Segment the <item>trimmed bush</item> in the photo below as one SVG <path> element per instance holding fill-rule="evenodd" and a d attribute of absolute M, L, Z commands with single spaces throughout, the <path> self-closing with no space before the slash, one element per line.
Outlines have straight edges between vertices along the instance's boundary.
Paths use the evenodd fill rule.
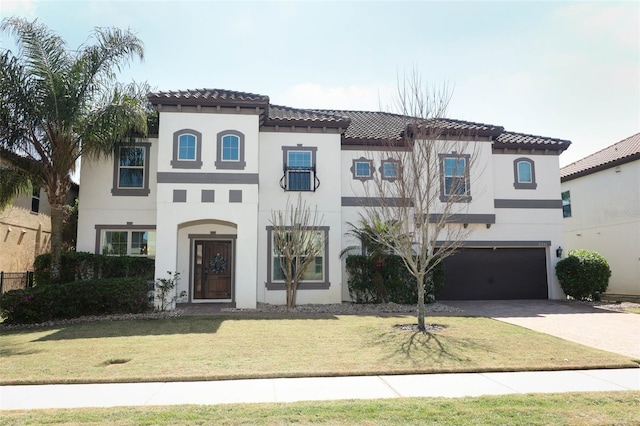
<path fill-rule="evenodd" d="M 591 250 L 574 250 L 569 252 L 568 257 L 559 261 L 556 266 L 556 274 L 559 280 L 561 286 L 566 295 L 578 300 L 600 300 L 600 295 L 606 291 L 611 273 L 607 260 L 602 256 L 596 252 Z"/>
<path fill-rule="evenodd" d="M 74 318 L 84 316 L 126 313 L 139 313 L 144 312 L 152 308 L 149 303 L 149 295 L 150 285 L 147 280 L 143 280 L 139 278 L 114 278 L 101 280 L 79 281 L 64 284 L 39 286 L 22 290 L 13 290 L 0 295 L 0 314 L 7 323 L 39 323 L 53 320 Z"/>
<path fill-rule="evenodd" d="M 346 257 L 346 268 L 348 275 L 348 286 L 351 297 L 358 303 L 380 303 L 387 301 L 403 304 L 417 304 L 417 291 L 416 280 L 405 267 L 401 257 L 396 255 L 387 255 L 375 259 L 371 256 L 357 255 L 351 255 Z M 425 302 L 433 302 L 436 296 L 442 289 L 444 285 L 444 264 L 440 263 L 435 268 L 431 277 L 427 278 L 425 285 Z M 373 264 L 377 261 L 378 265 Z"/>
<path fill-rule="evenodd" d="M 105 278 L 134 277 L 153 281 L 155 264 L 154 259 L 143 257 L 98 255 L 84 252 L 63 252 L 61 260 L 61 282 L 64 283 Z M 51 253 L 47 253 L 36 257 L 34 264 L 34 280 L 36 285 L 47 285 L 53 283 L 50 276 Z"/>

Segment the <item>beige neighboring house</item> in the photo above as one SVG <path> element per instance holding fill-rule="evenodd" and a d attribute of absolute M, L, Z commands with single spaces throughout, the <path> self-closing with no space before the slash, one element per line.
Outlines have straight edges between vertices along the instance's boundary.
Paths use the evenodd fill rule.
<path fill-rule="evenodd" d="M 21 272 L 33 270 L 33 263 L 36 256 L 49 250 L 50 237 L 51 233 L 50 207 L 44 190 L 37 188 L 30 194 L 24 194 L 17 197 L 13 203 L 0 212 L 0 271 L 7 272 Z"/>
<path fill-rule="evenodd" d="M 640 299 L 640 132 L 565 167 L 560 170 L 563 205 L 564 227 L 564 239 L 567 249 L 588 249 L 597 251 L 608 260 L 612 273 L 606 296 L 618 299 Z"/>

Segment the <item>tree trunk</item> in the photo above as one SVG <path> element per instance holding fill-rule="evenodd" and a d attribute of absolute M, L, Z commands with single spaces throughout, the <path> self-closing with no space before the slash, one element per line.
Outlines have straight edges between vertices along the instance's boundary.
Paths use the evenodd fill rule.
<path fill-rule="evenodd" d="M 417 283 L 418 297 L 417 306 L 417 310 L 418 326 L 419 330 L 424 332 L 426 330 L 425 323 L 425 306 L 424 301 L 425 297 L 425 293 L 424 276 L 417 278 L 418 282 Z"/>
<path fill-rule="evenodd" d="M 63 228 L 65 205 L 64 203 L 56 203 L 51 205 L 51 235 L 50 239 L 51 247 L 51 254 L 50 275 L 52 283 L 60 283 L 61 277 L 61 258 L 62 246 Z"/>

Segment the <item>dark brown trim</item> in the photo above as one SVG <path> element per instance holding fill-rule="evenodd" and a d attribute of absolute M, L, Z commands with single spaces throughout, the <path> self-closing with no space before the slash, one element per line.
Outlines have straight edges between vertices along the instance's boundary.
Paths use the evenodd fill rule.
<path fill-rule="evenodd" d="M 436 247 L 440 247 L 453 244 L 460 245 L 463 247 L 471 248 L 476 247 L 480 248 L 491 247 L 499 248 L 508 247 L 518 248 L 547 247 L 551 246 L 551 241 L 545 240 L 525 240 L 503 241 L 498 241 L 483 240 L 479 241 L 465 241 L 461 242 L 439 241 L 436 242 Z"/>
<path fill-rule="evenodd" d="M 384 206 L 397 207 L 401 207 L 406 206 L 406 200 L 401 198 L 395 197 L 382 198 L 376 197 L 341 197 L 341 207 L 377 207 Z M 410 208 L 414 206 L 413 201 L 409 200 L 408 199 Z"/>
<path fill-rule="evenodd" d="M 514 185 L 513 183 L 515 189 L 525 189 L 529 190 L 531 189 L 535 190 L 537 187 L 535 171 L 535 163 L 532 159 L 525 157 L 521 157 L 513 160 L 514 178 Z M 529 164 L 531 171 L 531 182 L 519 182 L 519 175 L 518 164 L 522 162 Z"/>
<path fill-rule="evenodd" d="M 157 172 L 157 182 L 162 184 L 167 183 L 198 184 L 258 184 L 258 173 L 217 173 L 195 172 Z"/>
<path fill-rule="evenodd" d="M 176 203 L 185 203 L 187 200 L 187 190 L 179 189 L 174 189 L 173 192 L 173 202 Z"/>
<path fill-rule="evenodd" d="M 529 209 L 551 209 L 562 208 L 562 200 L 560 199 L 555 200 L 535 199 L 494 199 L 494 207 L 497 208 Z"/>
<path fill-rule="evenodd" d="M 297 290 L 325 290 L 330 288 L 330 283 L 326 282 L 300 282 Z M 267 290 L 286 290 L 286 283 L 280 283 L 266 282 L 265 285 Z"/>
<path fill-rule="evenodd" d="M 496 224 L 496 214 L 452 214 L 445 217 L 445 222 L 448 223 L 476 224 L 478 223 L 487 224 Z M 429 214 L 429 223 L 437 223 L 443 220 L 443 214 Z"/>

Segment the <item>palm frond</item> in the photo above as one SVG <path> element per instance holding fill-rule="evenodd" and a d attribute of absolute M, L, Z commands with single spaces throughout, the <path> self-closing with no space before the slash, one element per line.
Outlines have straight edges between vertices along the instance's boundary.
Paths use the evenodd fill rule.
<path fill-rule="evenodd" d="M 16 196 L 28 192 L 31 187 L 31 182 L 27 174 L 26 174 L 21 170 L 14 168 L 7 164 L 0 163 L 0 211 L 6 207 L 14 200 Z"/>

